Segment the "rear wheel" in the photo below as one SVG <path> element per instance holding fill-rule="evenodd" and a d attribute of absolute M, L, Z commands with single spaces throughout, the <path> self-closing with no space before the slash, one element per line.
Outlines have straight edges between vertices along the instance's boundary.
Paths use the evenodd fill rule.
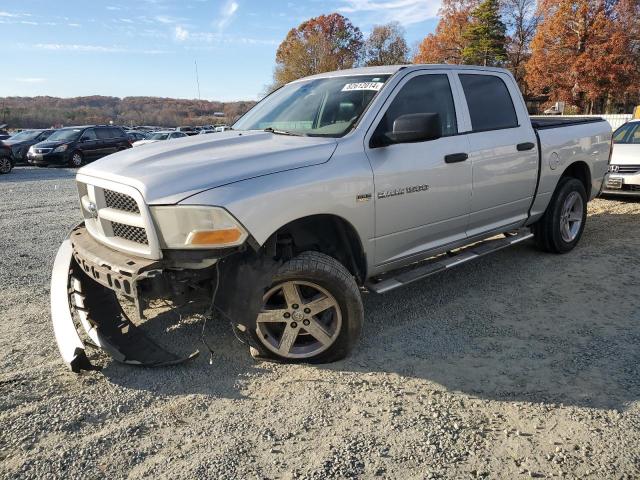
<path fill-rule="evenodd" d="M 69 161 L 69 165 L 72 167 L 77 168 L 81 167 L 83 162 L 83 158 L 81 153 L 76 151 L 72 155 Z"/>
<path fill-rule="evenodd" d="M 534 233 L 537 245 L 543 250 L 554 253 L 565 253 L 571 251 L 578 243 L 582 235 L 586 223 L 587 209 L 587 196 L 583 183 L 575 178 L 566 177 L 561 180 L 544 215 L 534 226 Z"/>
<path fill-rule="evenodd" d="M 10 173 L 13 167 L 11 160 L 7 157 L 1 157 L 0 160 L 0 174 L 6 174 Z"/>
<path fill-rule="evenodd" d="M 352 348 L 360 334 L 363 318 L 363 310 L 360 292 L 352 275 L 337 260 L 321 253 L 308 251 L 301 254 L 283 265 L 274 278 L 272 284 L 263 297 L 263 307 L 251 331 L 256 338 L 260 357 L 287 362 L 326 363 L 344 358 Z"/>

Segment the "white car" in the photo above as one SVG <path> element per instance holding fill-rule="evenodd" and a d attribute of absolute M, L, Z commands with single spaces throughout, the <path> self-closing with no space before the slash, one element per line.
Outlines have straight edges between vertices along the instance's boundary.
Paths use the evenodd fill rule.
<path fill-rule="evenodd" d="M 132 145 L 136 147 L 151 143 L 185 137 L 187 136 L 186 134 L 178 131 L 160 131 L 154 133 L 150 135 L 147 139 L 134 142 Z"/>
<path fill-rule="evenodd" d="M 640 195 L 640 119 L 628 122 L 615 131 L 613 137 L 613 152 L 607 180 L 603 192 L 607 194 Z"/>

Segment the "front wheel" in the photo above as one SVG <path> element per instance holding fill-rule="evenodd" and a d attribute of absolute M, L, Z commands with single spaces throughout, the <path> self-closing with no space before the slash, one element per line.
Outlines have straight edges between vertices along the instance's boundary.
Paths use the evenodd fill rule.
<path fill-rule="evenodd" d="M 565 253 L 570 251 L 577 245 L 585 228 L 587 213 L 587 195 L 583 183 L 575 178 L 562 178 L 543 217 L 535 224 L 533 229 L 537 245 L 544 251 L 555 253 Z"/>
<path fill-rule="evenodd" d="M 0 160 L 0 174 L 6 174 L 10 173 L 13 167 L 13 165 L 9 157 L 1 157 Z"/>
<path fill-rule="evenodd" d="M 79 152 L 74 152 L 71 157 L 69 161 L 69 164 L 71 167 L 78 168 L 82 166 L 83 160 L 82 154 Z"/>
<path fill-rule="evenodd" d="M 336 260 L 322 253 L 307 251 L 284 264 L 273 278 L 272 285 L 263 296 L 263 307 L 254 324 L 250 329 L 255 338 L 260 357 L 285 362 L 327 363 L 344 358 L 350 351 L 359 337 L 363 320 L 363 309 L 361 295 L 353 276 Z"/>

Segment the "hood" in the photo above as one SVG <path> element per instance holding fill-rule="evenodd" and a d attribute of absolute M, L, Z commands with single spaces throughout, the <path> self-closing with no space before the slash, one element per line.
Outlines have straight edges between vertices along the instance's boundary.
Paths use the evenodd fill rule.
<path fill-rule="evenodd" d="M 72 140 L 60 141 L 51 141 L 45 140 L 43 141 L 35 144 L 33 148 L 55 148 L 62 145 L 71 143 L 73 142 Z"/>
<path fill-rule="evenodd" d="M 12 140 L 10 139 L 11 138 L 0 141 L 2 144 L 13 147 L 16 146 L 21 146 L 26 145 L 30 143 L 33 143 L 29 140 Z"/>
<path fill-rule="evenodd" d="M 132 186 L 139 190 L 148 204 L 173 204 L 202 191 L 243 180 L 269 174 L 323 163 L 329 160 L 337 145 L 336 139 L 330 138 L 288 136 L 259 131 L 230 131 L 213 135 L 195 136 L 153 143 L 114 154 L 81 168 L 79 173 Z"/>
<path fill-rule="evenodd" d="M 614 144 L 613 148 L 613 152 L 611 162 L 612 164 L 627 165 L 631 164 L 634 165 L 640 165 L 640 144 Z"/>
<path fill-rule="evenodd" d="M 132 145 L 137 147 L 138 146 L 147 145 L 145 144 L 154 143 L 158 141 L 159 140 L 140 140 L 138 141 L 134 141 L 132 144 Z"/>

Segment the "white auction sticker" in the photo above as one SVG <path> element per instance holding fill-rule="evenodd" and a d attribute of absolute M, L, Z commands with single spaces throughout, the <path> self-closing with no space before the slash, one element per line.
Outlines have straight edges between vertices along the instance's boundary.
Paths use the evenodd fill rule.
<path fill-rule="evenodd" d="M 360 91 L 364 90 L 379 91 L 385 83 L 381 82 L 360 82 L 358 83 L 350 83 L 345 85 L 342 90 L 343 92 L 348 91 Z"/>

